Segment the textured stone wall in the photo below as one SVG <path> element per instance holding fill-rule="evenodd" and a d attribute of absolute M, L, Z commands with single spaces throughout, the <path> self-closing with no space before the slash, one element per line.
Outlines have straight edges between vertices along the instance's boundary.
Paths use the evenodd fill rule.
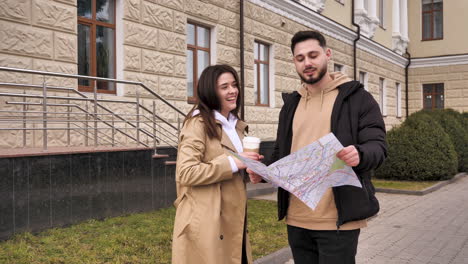
<path fill-rule="evenodd" d="M 246 118 L 250 125 L 252 133 L 265 139 L 275 139 L 278 116 L 282 103 L 281 92 L 292 92 L 298 88 L 300 81 L 295 69 L 290 48 L 290 40 L 294 33 L 300 30 L 307 30 L 308 28 L 301 24 L 267 10 L 250 2 L 246 2 L 245 12 L 246 30 L 245 44 L 246 62 Z M 401 83 L 402 95 L 401 103 L 403 108 L 405 100 L 404 89 L 404 68 L 396 65 L 369 53 L 358 49 L 357 60 L 358 71 L 368 72 L 368 89 L 379 103 L 379 78 L 384 78 L 386 82 L 387 102 L 387 114 L 384 118 L 388 130 L 402 122 L 404 118 L 396 117 L 396 83 Z M 275 80 L 275 107 L 268 107 L 254 106 L 253 71 L 253 49 L 254 40 L 259 40 L 268 43 L 274 48 Z M 326 35 L 328 47 L 332 49 L 332 59 L 329 65 L 329 71 L 333 71 L 333 63 L 344 65 L 344 72 L 353 79 L 353 46 Z M 404 117 L 404 108 L 401 113 Z"/>
<path fill-rule="evenodd" d="M 422 109 L 423 105 L 423 84 L 440 83 L 444 83 L 444 107 L 453 109 L 462 112 L 468 112 L 468 64 L 463 64 L 461 65 L 417 68 L 410 68 L 409 101 L 409 112 L 412 113 Z"/>
<path fill-rule="evenodd" d="M 240 70 L 240 21 L 238 1 L 207 0 L 119 0 L 117 9 L 121 11 L 122 19 L 116 22 L 117 32 L 122 32 L 122 40 L 116 44 L 118 59 L 122 64 L 117 67 L 123 79 L 143 82 L 147 87 L 178 107 L 185 113 L 193 106 L 187 103 L 186 78 L 186 30 L 187 20 L 211 27 L 217 44 L 211 49 L 215 62 L 229 64 Z M 250 134 L 266 140 L 273 140 L 276 136 L 277 121 L 282 102 L 281 93 L 295 91 L 301 83 L 295 70 L 290 49 L 290 39 L 296 31 L 308 29 L 303 25 L 244 0 L 245 10 L 244 58 L 245 62 L 245 117 L 250 126 Z M 77 73 L 77 19 L 76 0 L 0 0 L 0 66 L 68 73 Z M 357 69 L 368 73 L 368 89 L 379 102 L 379 77 L 386 80 L 386 95 L 387 114 L 384 118 L 388 129 L 401 123 L 405 115 L 405 95 L 404 68 L 358 48 Z M 410 113 L 422 108 L 421 84 L 437 79 L 446 81 L 446 107 L 452 107 L 458 110 L 467 111 L 467 105 L 462 98 L 467 96 L 466 83 L 468 79 L 466 65 L 431 68 L 419 68 L 410 70 Z M 274 90 L 270 90 L 273 99 L 270 106 L 255 106 L 254 89 L 254 57 L 253 48 L 255 39 L 269 44 L 273 51 L 274 57 L 271 64 L 273 76 Z M 332 49 L 332 60 L 328 68 L 332 71 L 334 62 L 344 65 L 344 72 L 353 77 L 353 46 L 327 35 L 328 46 Z M 119 95 L 99 95 L 100 98 L 134 101 L 138 89 L 141 104 L 151 110 L 154 98 L 150 93 L 133 85 L 118 85 Z M 44 79 L 26 74 L 0 72 L 0 81 L 41 84 Z M 22 147 L 23 134 L 19 132 L 0 132 L 0 147 Z M 157 113 L 176 127 L 180 118 L 160 102 L 156 101 Z M 49 142 L 58 145 L 69 145 L 67 132 L 56 131 L 49 134 Z M 42 131 L 27 131 L 27 146 L 40 147 L 42 143 Z M 45 81 L 49 84 L 76 88 L 76 80 L 53 77 L 48 77 Z M 396 116 L 396 83 L 400 83 L 402 91 L 402 118 Z M 84 145 L 84 135 L 75 134 L 70 136 L 72 145 Z M 21 107 L 3 104 L 10 98 L 0 97 L 1 108 L 17 110 Z M 127 106 L 120 104 L 108 104 L 116 112 L 127 112 Z M 115 136 L 128 144 L 132 141 L 120 135 Z M 134 113 L 130 106 L 128 112 Z M 42 124 L 33 124 L 37 128 Z"/>
<path fill-rule="evenodd" d="M 77 16 L 75 0 L 0 0 L 0 66 L 76 74 L 77 70 Z M 0 131 L 0 148 L 23 147 L 35 147 L 42 146 L 42 130 L 27 130 L 24 142 L 22 131 Z M 5 82 L 33 84 L 42 84 L 44 79 L 42 77 L 16 73 L 0 72 L 0 81 Z M 51 130 L 47 138 L 51 145 L 63 145 L 68 140 L 65 131 Z M 44 81 L 50 85 L 71 87 L 76 89 L 76 81 L 71 79 L 48 77 Z M 23 110 L 23 106 L 8 105 L 4 102 L 22 101 L 17 97 L 0 97 L 0 110 L 16 111 Z M 33 94 L 42 93 L 37 89 L 8 89 L 2 88 L 2 92 L 11 92 Z M 12 123 L 2 124 L 2 128 L 9 127 L 22 127 L 22 123 Z M 42 125 L 36 122 L 28 125 L 27 128 L 37 128 Z M 31 111 L 40 111 L 42 107 L 28 106 Z M 18 113 L 10 112 L 11 119 L 17 119 Z M 40 102 L 40 99 L 28 99 L 27 102 Z M 51 128 L 58 125 L 50 124 Z"/>

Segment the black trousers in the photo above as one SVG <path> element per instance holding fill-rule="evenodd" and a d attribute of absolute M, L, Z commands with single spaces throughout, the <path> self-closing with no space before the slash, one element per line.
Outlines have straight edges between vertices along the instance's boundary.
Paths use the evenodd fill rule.
<path fill-rule="evenodd" d="M 342 230 L 338 231 L 334 230 L 328 231 L 324 231 L 310 230 L 298 227 L 287 225 L 288 237 L 288 241 L 291 248 L 295 264 L 355 264 L 355 258 L 357 251 L 357 247 L 360 229 L 354 230 Z"/>

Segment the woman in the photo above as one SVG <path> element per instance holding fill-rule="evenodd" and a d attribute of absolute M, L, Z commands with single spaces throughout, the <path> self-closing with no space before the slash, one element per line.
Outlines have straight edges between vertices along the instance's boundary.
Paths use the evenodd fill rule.
<path fill-rule="evenodd" d="M 247 125 L 237 117 L 240 105 L 240 96 L 238 75 L 232 67 L 225 65 L 208 66 L 201 74 L 197 88 L 197 103 L 187 116 L 180 134 L 179 141 L 176 172 L 177 198 L 174 204 L 176 208 L 176 213 L 173 237 L 172 264 L 242 264 L 252 263 L 250 247 L 246 233 L 246 205 L 247 201 L 244 178 L 239 171 L 246 168 L 242 162 L 230 155 L 229 151 L 236 152 L 243 156 L 257 160 L 261 158 L 259 154 L 252 152 L 244 152 L 241 144 Z"/>

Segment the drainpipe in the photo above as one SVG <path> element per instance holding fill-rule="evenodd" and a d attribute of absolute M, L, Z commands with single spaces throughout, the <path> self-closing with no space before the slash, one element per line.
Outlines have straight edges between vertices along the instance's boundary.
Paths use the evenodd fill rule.
<path fill-rule="evenodd" d="M 245 90 L 244 73 L 245 69 L 244 54 L 244 1 L 240 0 L 240 81 L 241 85 L 240 89 L 241 89 L 240 95 L 241 93 L 241 98 L 240 102 L 241 106 L 240 110 L 241 112 L 240 118 L 244 121 L 244 115 L 245 109 L 244 104 Z"/>
<path fill-rule="evenodd" d="M 357 42 L 360 38 L 360 26 L 356 23 L 355 22 L 355 0 L 352 0 L 352 25 L 356 27 L 357 27 L 357 37 L 354 39 L 353 44 L 353 54 L 354 80 L 358 79 L 357 78 Z"/>
<path fill-rule="evenodd" d="M 408 82 L 409 78 L 409 67 L 411 63 L 411 56 L 407 48 L 405 53 L 406 57 L 407 55 L 408 61 L 405 68 L 405 98 L 406 114 L 406 118 L 408 118 L 409 112 L 409 97 L 408 99 L 409 92 L 408 90 L 409 86 Z"/>

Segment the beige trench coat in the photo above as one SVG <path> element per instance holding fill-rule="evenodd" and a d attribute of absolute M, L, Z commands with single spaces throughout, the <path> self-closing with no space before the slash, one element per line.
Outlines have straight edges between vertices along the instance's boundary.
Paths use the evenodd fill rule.
<path fill-rule="evenodd" d="M 244 178 L 238 173 L 233 173 L 227 155 L 227 150 L 236 152 L 235 148 L 227 135 L 222 131 L 220 123 L 218 123 L 222 135 L 221 142 L 217 139 L 209 139 L 205 133 L 203 120 L 199 115 L 187 121 L 182 129 L 179 139 L 178 153 L 176 171 L 177 197 L 175 202 L 176 212 L 172 244 L 172 264 L 240 264 L 242 255 L 242 240 L 244 236 L 244 224 L 247 198 Z M 236 127 L 237 132 L 242 141 L 246 127 L 244 122 L 238 121 Z M 252 263 L 251 251 L 247 234 L 245 234 L 247 255 L 249 263 Z"/>

